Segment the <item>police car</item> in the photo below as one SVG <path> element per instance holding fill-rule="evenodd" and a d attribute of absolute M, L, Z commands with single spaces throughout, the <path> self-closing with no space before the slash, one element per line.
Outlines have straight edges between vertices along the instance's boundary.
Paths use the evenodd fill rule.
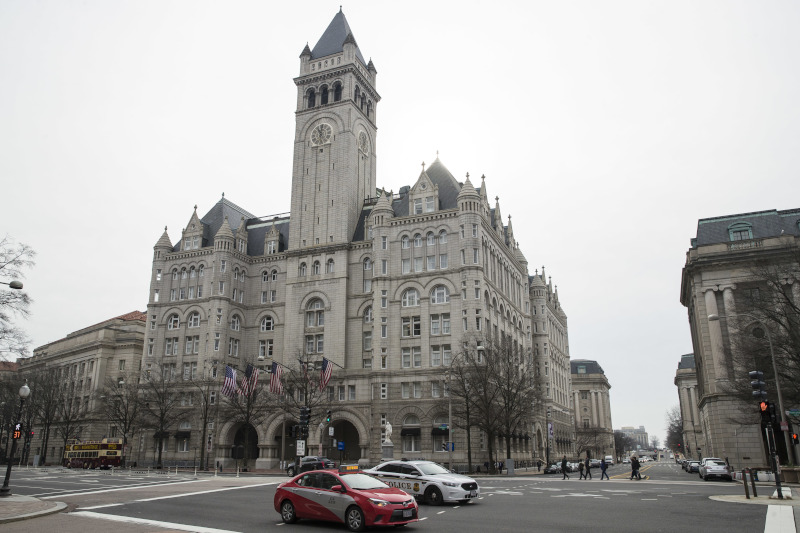
<path fill-rule="evenodd" d="M 416 499 L 437 506 L 443 502 L 456 502 L 465 503 L 480 496 L 480 490 L 476 481 L 469 477 L 453 473 L 433 461 L 416 460 L 410 461 L 402 460 L 385 462 L 371 469 L 364 470 L 364 473 L 372 475 L 391 486 L 399 488 L 413 495 Z"/>
<path fill-rule="evenodd" d="M 300 519 L 312 519 L 343 523 L 352 531 L 361 531 L 368 526 L 402 526 L 418 520 L 418 507 L 414 497 L 400 489 L 392 487 L 373 477 L 362 473 L 357 465 L 341 465 L 338 471 L 326 470 L 318 470 L 302 473 L 278 486 L 274 498 L 274 507 L 285 523 L 292 523 Z"/>

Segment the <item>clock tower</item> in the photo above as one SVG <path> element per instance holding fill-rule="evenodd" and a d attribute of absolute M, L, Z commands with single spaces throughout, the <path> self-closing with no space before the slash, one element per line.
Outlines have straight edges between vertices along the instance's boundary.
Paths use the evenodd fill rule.
<path fill-rule="evenodd" d="M 360 216 L 364 200 L 375 194 L 376 184 L 375 170 L 376 110 L 380 98 L 375 88 L 377 72 L 371 60 L 366 62 L 341 9 L 335 16 L 313 49 L 306 46 L 300 56 L 300 75 L 294 79 L 297 89 L 296 126 L 292 182 L 291 219 L 289 248 L 295 250 L 317 246 L 346 244 L 351 241 Z"/>

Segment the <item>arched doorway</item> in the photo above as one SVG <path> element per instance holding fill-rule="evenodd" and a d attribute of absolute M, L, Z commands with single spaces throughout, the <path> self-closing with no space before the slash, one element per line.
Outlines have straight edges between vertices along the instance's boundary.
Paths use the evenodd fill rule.
<path fill-rule="evenodd" d="M 361 450 L 358 431 L 352 423 L 346 420 L 339 420 L 332 423 L 331 425 L 324 429 L 325 433 L 322 437 L 323 445 L 323 454 L 339 464 L 357 463 L 361 456 Z M 329 432 L 331 426 L 333 429 L 333 437 Z"/>
<path fill-rule="evenodd" d="M 256 430 L 252 425 L 247 424 L 241 426 L 235 433 L 233 445 L 230 457 L 235 458 L 246 472 L 249 466 L 255 466 L 255 460 L 259 457 L 258 438 Z"/>

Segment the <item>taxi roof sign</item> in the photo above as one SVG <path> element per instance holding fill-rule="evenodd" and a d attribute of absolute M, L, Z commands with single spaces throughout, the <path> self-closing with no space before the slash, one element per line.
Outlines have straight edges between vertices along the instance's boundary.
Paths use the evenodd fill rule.
<path fill-rule="evenodd" d="M 350 473 L 355 473 L 360 471 L 361 470 L 359 465 L 357 464 L 353 464 L 351 465 L 341 465 L 340 464 L 338 472 L 343 474 Z"/>

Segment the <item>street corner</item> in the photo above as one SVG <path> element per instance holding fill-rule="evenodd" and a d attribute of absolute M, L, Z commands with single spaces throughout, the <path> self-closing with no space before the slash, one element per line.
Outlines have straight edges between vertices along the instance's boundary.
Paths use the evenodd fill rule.
<path fill-rule="evenodd" d="M 18 521 L 60 512 L 67 508 L 67 504 L 62 502 L 44 501 L 33 497 L 18 495 L 12 495 L 0 499 L 0 524 Z"/>

